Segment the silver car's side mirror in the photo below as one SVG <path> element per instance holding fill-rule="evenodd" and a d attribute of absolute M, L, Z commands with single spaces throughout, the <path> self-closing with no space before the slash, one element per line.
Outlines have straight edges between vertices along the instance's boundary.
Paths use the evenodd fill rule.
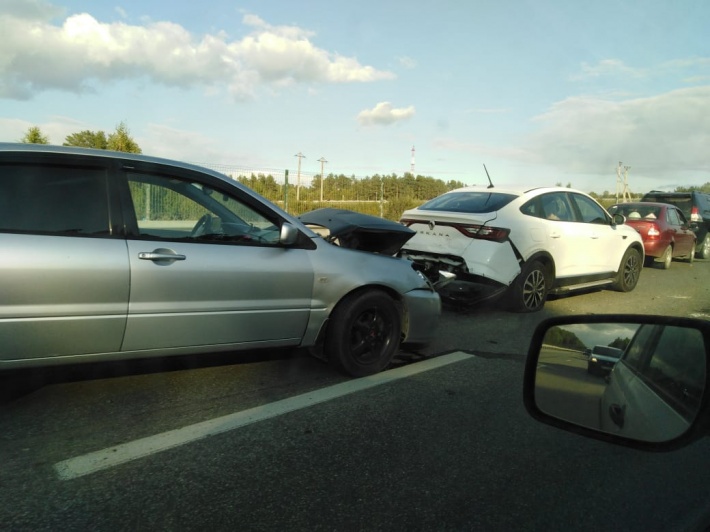
<path fill-rule="evenodd" d="M 286 246 L 292 245 L 298 240 L 299 232 L 295 226 L 288 222 L 284 222 L 282 225 L 280 230 L 279 243 Z"/>
<path fill-rule="evenodd" d="M 699 320 L 653 316 L 596 315 L 549 319 L 539 326 L 531 344 L 526 367 L 524 394 L 526 406 L 533 417 L 547 423 L 591 437 L 653 450 L 667 450 L 681 446 L 705 434 L 708 415 L 708 360 L 710 356 L 710 323 Z"/>

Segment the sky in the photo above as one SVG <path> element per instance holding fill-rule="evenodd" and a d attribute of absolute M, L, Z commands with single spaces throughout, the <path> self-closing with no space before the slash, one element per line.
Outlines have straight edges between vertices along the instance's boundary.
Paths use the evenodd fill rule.
<path fill-rule="evenodd" d="M 145 153 L 196 163 L 256 170 L 296 170 L 299 152 L 303 172 L 320 173 L 322 158 L 325 172 L 359 177 L 409 173 L 487 186 L 484 163 L 495 185 L 566 186 L 599 193 L 618 190 L 617 170 L 622 163 L 631 193 L 710 183 L 710 2 L 703 0 L 595 0 L 589 3 L 564 0 L 361 0 L 354 2 L 275 0 L 139 0 L 0 0 L 0 141 L 18 142 L 30 126 L 39 126 L 53 144 L 62 144 L 67 135 L 85 130 L 112 132 L 122 121 Z"/>

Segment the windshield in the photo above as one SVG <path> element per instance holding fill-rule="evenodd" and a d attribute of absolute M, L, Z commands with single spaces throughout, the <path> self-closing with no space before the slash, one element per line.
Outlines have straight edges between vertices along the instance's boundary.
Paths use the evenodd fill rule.
<path fill-rule="evenodd" d="M 598 355 L 615 358 L 619 359 L 623 352 L 621 349 L 608 346 L 594 346 L 593 350 L 593 354 Z"/>
<path fill-rule="evenodd" d="M 667 195 L 655 193 L 651 193 L 644 196 L 644 201 L 664 203 L 670 204 L 676 206 L 686 215 L 690 214 L 692 206 L 692 199 L 690 195 Z"/>
<path fill-rule="evenodd" d="M 609 212 L 612 214 L 622 214 L 630 221 L 642 219 L 651 220 L 661 218 L 661 206 L 646 205 L 642 204 L 629 204 L 615 205 L 609 208 Z"/>

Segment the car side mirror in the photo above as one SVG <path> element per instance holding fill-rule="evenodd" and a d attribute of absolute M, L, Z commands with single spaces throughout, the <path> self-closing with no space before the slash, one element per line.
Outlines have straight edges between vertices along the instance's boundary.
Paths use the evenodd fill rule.
<path fill-rule="evenodd" d="M 666 451 L 681 447 L 707 434 L 710 397 L 708 387 L 710 351 L 710 323 L 702 320 L 656 316 L 624 315 L 561 316 L 546 320 L 538 326 L 531 343 L 526 364 L 524 382 L 524 401 L 529 413 L 539 421 L 592 438 L 652 451 Z"/>
<path fill-rule="evenodd" d="M 612 215 L 612 225 L 622 225 L 626 222 L 626 218 L 622 214 L 618 213 Z"/>
<path fill-rule="evenodd" d="M 297 242 L 299 234 L 298 230 L 295 226 L 288 222 L 284 222 L 281 227 L 280 232 L 279 238 L 279 242 L 281 245 L 288 246 L 292 245 Z"/>

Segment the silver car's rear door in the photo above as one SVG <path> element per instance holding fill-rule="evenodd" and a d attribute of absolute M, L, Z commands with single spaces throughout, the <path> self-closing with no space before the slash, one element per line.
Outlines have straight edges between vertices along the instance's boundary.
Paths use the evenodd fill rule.
<path fill-rule="evenodd" d="M 129 275 L 126 245 L 120 235 L 113 235 L 110 226 L 107 187 L 107 170 L 96 165 L 90 166 L 77 158 L 46 159 L 35 157 L 32 161 L 0 162 L 0 362 L 119 351 L 125 325 L 128 301 Z"/>

